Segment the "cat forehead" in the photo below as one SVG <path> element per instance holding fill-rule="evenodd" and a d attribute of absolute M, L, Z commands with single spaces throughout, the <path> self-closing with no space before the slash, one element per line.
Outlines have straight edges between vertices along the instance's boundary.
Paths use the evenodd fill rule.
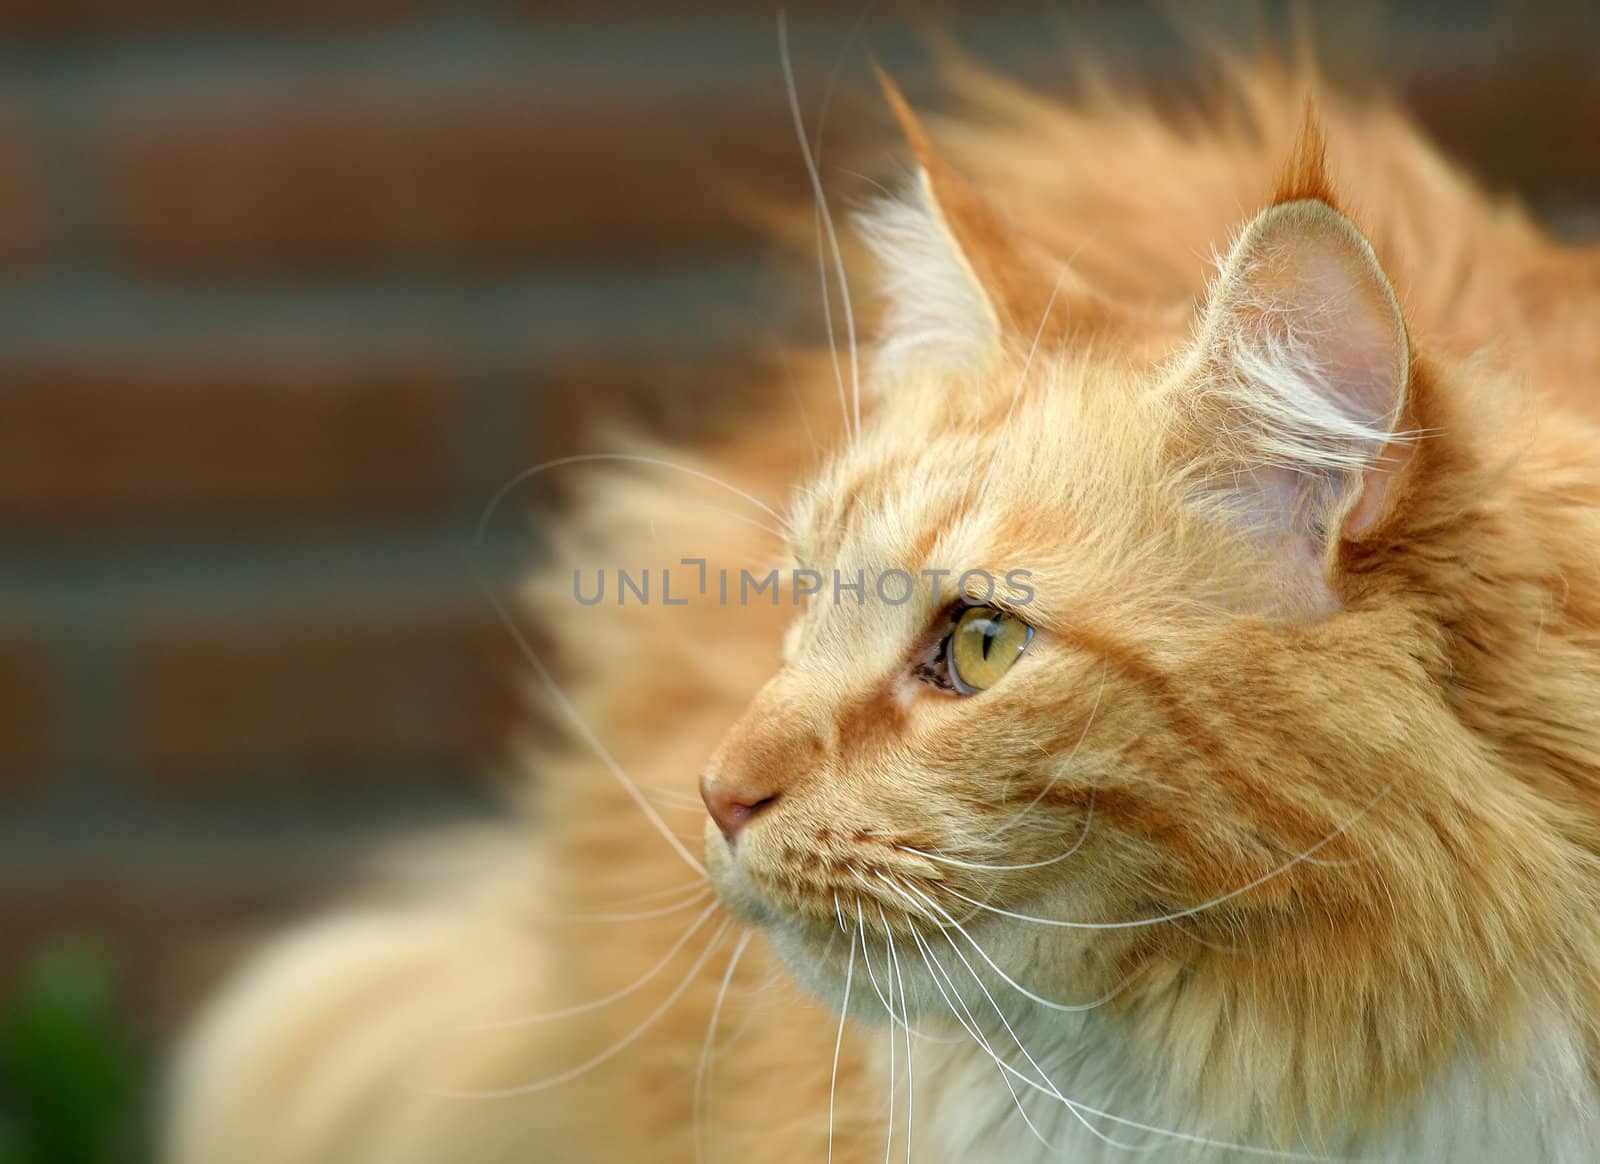
<path fill-rule="evenodd" d="M 1118 495 L 1104 485 L 1110 479 L 1125 483 L 1124 500 L 1138 490 L 1140 477 L 1150 472 L 1151 452 L 1160 439 L 1160 426 L 1137 403 L 1142 390 L 1123 373 L 1098 367 L 1076 352 L 1042 354 L 1029 365 L 1003 364 L 977 383 L 954 384 L 932 375 L 913 398 L 904 395 L 871 419 L 858 439 L 847 444 L 797 495 L 792 520 L 801 557 L 825 558 L 850 542 L 863 540 L 886 550 L 935 547 L 981 552 L 1015 541 L 1030 543 L 1041 519 L 1050 520 L 1056 531 L 1090 505 L 1099 510 L 1116 504 Z"/>
<path fill-rule="evenodd" d="M 900 569 L 952 571 L 940 585 L 940 604 L 952 598 L 960 573 L 978 568 L 1000 579 L 1022 570 L 1033 593 L 1028 620 L 1038 627 L 1065 625 L 1084 613 L 1120 609 L 1131 601 L 1150 611 L 1184 604 L 1213 570 L 1204 546 L 1217 542 L 1198 527 L 1211 523 L 1165 468 L 1169 430 L 1177 421 L 1159 371 L 1140 364 L 1099 362 L 1071 351 L 1040 353 L 1027 380 L 1019 379 L 1018 362 L 995 373 L 984 403 L 929 400 L 887 408 L 869 420 L 858 441 L 846 445 L 796 497 L 790 520 L 798 564 L 827 573 Z M 921 598 L 899 610 L 927 609 Z"/>
<path fill-rule="evenodd" d="M 942 544 L 961 541 L 963 531 L 982 522 L 985 510 L 1004 506 L 1004 499 L 980 497 L 980 483 L 990 445 L 976 431 L 948 428 L 911 435 L 886 427 L 870 427 L 860 440 L 837 456 L 798 496 L 793 524 L 800 556 L 822 562 L 846 553 L 876 555 L 897 560 L 925 558 Z"/>

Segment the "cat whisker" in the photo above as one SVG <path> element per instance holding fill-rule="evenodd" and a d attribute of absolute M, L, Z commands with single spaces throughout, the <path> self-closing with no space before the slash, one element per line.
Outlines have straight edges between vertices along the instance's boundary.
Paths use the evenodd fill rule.
<path fill-rule="evenodd" d="M 630 895 L 612 900 L 606 903 L 609 907 L 619 907 L 637 905 L 672 898 L 680 898 L 686 896 L 699 897 L 710 891 L 708 883 L 699 879 L 670 887 Z"/>
<path fill-rule="evenodd" d="M 819 107 L 813 142 L 813 155 L 819 167 L 823 153 L 824 133 L 832 102 L 846 56 L 857 40 L 876 7 L 876 0 L 868 0 L 848 31 L 830 71 Z"/>
<path fill-rule="evenodd" d="M 897 968 L 897 963 L 894 957 L 894 946 L 892 933 L 883 905 L 877 905 L 886 940 L 886 959 Z M 908 1037 L 912 1033 L 909 1021 L 909 1012 L 906 1007 L 903 992 L 901 993 L 901 1011 L 897 1015 L 890 1004 L 885 1003 L 892 1026 L 896 1021 L 908 1031 Z M 893 985 L 888 976 L 889 966 L 885 968 L 885 989 L 890 990 Z M 864 926 L 861 931 L 864 941 L 865 933 Z M 894 997 L 891 989 L 890 998 Z M 870 977 L 870 961 L 868 967 Z M 903 980 L 901 984 L 903 990 Z"/>
<path fill-rule="evenodd" d="M 789 47 L 786 13 L 780 8 L 777 19 L 780 60 L 792 122 L 812 189 L 816 213 L 820 219 L 833 262 L 848 335 L 852 387 L 854 394 L 854 419 L 847 403 L 843 373 L 839 360 L 828 281 L 827 265 L 820 238 L 818 248 L 818 273 L 821 286 L 825 325 L 846 432 L 854 439 L 859 439 L 860 421 L 859 367 L 856 333 L 847 274 L 831 213 L 809 141 L 800 107 Z"/>
<path fill-rule="evenodd" d="M 892 1149 L 895 1105 L 896 1046 L 895 1029 L 896 1016 L 893 1004 L 893 982 L 886 979 L 885 988 L 880 988 L 873 970 L 867 943 L 867 931 L 862 903 L 858 897 L 857 903 L 857 938 L 872 991 L 888 1017 L 887 1030 L 889 1057 L 888 1106 L 887 1133 L 885 1149 L 886 1162 Z"/>
<path fill-rule="evenodd" d="M 709 1070 L 719 1018 L 734 974 L 741 959 L 756 931 L 747 930 L 740 938 L 728 963 L 715 998 L 708 1023 L 707 1035 L 697 1067 L 692 1102 L 692 1133 L 697 1161 L 704 1160 L 703 1127 L 703 1112 L 706 1090 L 709 1085 Z"/>
<path fill-rule="evenodd" d="M 704 866 L 666 824 L 652 804 L 599 738 L 528 642 L 513 617 L 474 564 L 476 581 L 537 678 L 561 711 L 654 829 L 689 867 L 709 883 L 709 877 Z"/>
<path fill-rule="evenodd" d="M 1091 789 L 1084 821 L 1078 837 L 1072 846 L 1064 852 L 1053 857 L 1034 862 L 1013 864 L 993 864 L 964 861 L 897 843 L 895 849 L 913 854 L 934 862 L 975 871 L 1016 871 L 1047 867 L 1069 859 L 1080 851 L 1087 837 L 1093 817 L 1096 790 Z"/>
<path fill-rule="evenodd" d="M 540 915 L 533 919 L 539 922 L 567 924 L 586 923 L 606 924 L 635 922 L 666 916 L 690 908 L 706 899 L 714 890 L 707 884 L 700 887 L 693 895 L 682 901 L 655 909 L 630 912 L 561 915 Z"/>
<path fill-rule="evenodd" d="M 681 507 L 705 510 L 720 514 L 740 523 L 762 531 L 777 539 L 781 543 L 787 543 L 788 535 L 785 530 L 714 503 L 681 498 L 676 500 L 675 504 Z"/>
<path fill-rule="evenodd" d="M 918 1030 L 909 1023 L 909 1014 L 902 1003 L 902 1011 L 897 1015 L 884 992 L 887 987 L 887 971 L 885 989 L 879 988 L 872 969 L 866 946 L 866 932 L 864 924 L 858 924 L 858 931 L 860 947 L 868 973 L 868 978 L 879 1003 L 883 1006 L 892 1026 L 897 1022 L 906 1029 L 909 1038 L 913 1036 L 919 1040 L 937 1043 L 952 1043 L 960 1040 L 947 1039 Z M 888 940 L 892 945 L 892 936 L 885 914 L 883 922 Z M 883 910 L 880 904 L 880 915 Z"/>
<path fill-rule="evenodd" d="M 845 1006 L 841 1004 L 830 1078 L 828 1118 L 828 1164 L 832 1164 L 834 1141 L 835 1113 L 838 1071 L 844 1031 L 848 1010 L 848 1002 L 852 991 L 856 949 L 855 942 L 850 942 L 844 989 Z"/>
<path fill-rule="evenodd" d="M 982 840 L 989 840 L 1013 827 L 1038 805 L 1051 790 L 1061 775 L 1069 769 L 1086 739 L 1097 717 L 1107 682 L 1110 662 L 1104 661 L 1102 668 L 1102 673 L 1091 710 L 1075 744 L 1061 765 L 1057 767 L 1047 782 L 1027 805 L 1005 822 L 985 835 Z M 1086 820 L 1083 837 L 1087 836 L 1088 824 Z"/>
<path fill-rule="evenodd" d="M 960 1040 L 943 1038 L 917 1029 L 910 1024 L 909 1013 L 902 1002 L 901 1014 L 896 1015 L 883 990 L 878 986 L 867 952 L 863 907 L 858 899 L 858 931 L 860 947 L 874 993 L 888 1015 L 892 1026 L 896 1021 L 906 1029 L 908 1037 L 914 1037 L 920 1040 L 937 1043 L 952 1043 Z M 889 955 L 894 958 L 894 949 L 892 931 L 882 904 L 874 900 L 879 910 L 881 922 L 884 927 Z"/>
<path fill-rule="evenodd" d="M 595 733 L 529 643 L 517 623 L 483 575 L 476 557 L 468 563 L 480 588 L 536 676 L 566 718 L 653 827 L 699 876 L 708 880 L 706 868 L 670 830 L 647 798 Z M 543 462 L 512 477 L 486 503 L 475 529 L 475 549 L 481 552 L 491 519 L 501 503 L 520 485 L 551 469 L 574 464 L 610 461 L 644 464 L 681 472 L 727 489 L 758 507 L 785 529 L 788 525 L 780 514 L 753 495 L 709 473 L 660 458 L 636 454 L 614 453 L 576 455 Z"/>
<path fill-rule="evenodd" d="M 658 1006 L 627 1034 L 590 1058 L 570 1069 L 531 1083 L 496 1089 L 478 1090 L 426 1089 L 427 1094 L 443 1099 L 492 1100 L 519 1097 L 547 1090 L 577 1078 L 619 1054 L 649 1030 L 687 992 L 731 926 L 731 920 L 725 920 L 717 929 L 684 978 Z"/>
<path fill-rule="evenodd" d="M 830 932 L 828 940 L 824 945 L 820 957 L 821 961 L 826 962 L 831 952 L 840 935 Z"/>
<path fill-rule="evenodd" d="M 851 873 L 853 877 L 863 885 L 876 904 L 881 904 L 881 894 L 869 879 L 858 870 L 852 868 Z M 915 902 L 910 902 L 910 907 L 913 913 L 924 917 L 928 921 L 938 924 L 938 919 L 929 913 Z M 900 901 L 905 895 L 896 892 L 894 905 L 899 909 L 905 910 L 907 906 Z M 876 875 L 882 880 L 884 875 L 880 872 Z"/>
<path fill-rule="evenodd" d="M 1366 863 L 1368 858 L 1363 854 L 1346 858 L 1330 858 L 1302 857 L 1304 863 L 1318 867 L 1333 868 L 1347 868 Z"/>
<path fill-rule="evenodd" d="M 1340 1158 L 1285 1151 L 1229 1142 L 1148 1124 L 1096 1108 L 1063 1095 L 1035 1060 L 1012 1028 L 1011 1024 L 970 962 L 946 933 L 942 935 L 966 968 L 1027 1061 L 1038 1071 L 1044 1085 L 1030 1078 L 991 1051 L 997 1065 L 1026 1085 L 1056 1099 L 1066 1107 L 1092 1135 L 1108 1145 L 1132 1152 L 1148 1152 L 1154 1145 L 1134 1145 L 1113 1139 L 1087 1122 L 1089 1116 L 1135 1130 L 1194 1144 L 1252 1155 L 1329 1164 Z"/>
<path fill-rule="evenodd" d="M 1142 1153 L 1153 1150 L 1154 1144 L 1136 1145 L 1110 1137 L 1089 1122 L 1088 1115 L 1144 1130 L 1187 1138 L 1184 1134 L 1150 1127 L 1103 1112 L 1071 1099 L 1062 1094 L 1022 1041 L 1004 1012 L 967 958 L 946 934 L 945 939 L 990 1005 L 1004 1028 L 1028 1063 L 1038 1074 L 1043 1085 L 1030 1079 L 997 1055 L 985 1039 L 985 1048 L 1004 1071 L 1014 1074 L 1023 1083 L 1058 1100 L 1091 1135 L 1109 1146 L 1125 1151 Z M 928 954 L 937 963 L 937 958 L 929 949 Z"/>
<path fill-rule="evenodd" d="M 950 895 L 982 910 L 1013 919 L 1037 924 L 1084 930 L 1113 930 L 1138 928 L 1162 924 L 1201 913 L 1244 895 L 1286 873 L 1338 838 L 1368 812 L 1392 790 L 1392 783 L 1383 788 L 1380 793 L 1344 822 L 1316 843 L 1281 865 L 1243 885 L 1195 906 L 1154 917 L 1113 922 L 1087 922 L 1043 918 L 1003 909 L 973 899 L 948 886 L 943 887 Z"/>
<path fill-rule="evenodd" d="M 1232 944 L 1226 945 L 1212 941 L 1195 932 L 1193 928 L 1185 923 L 1185 919 L 1174 919 L 1173 924 L 1176 929 L 1198 945 L 1215 952 L 1232 956 L 1246 956 L 1253 952 Z"/>
<path fill-rule="evenodd" d="M 970 962 L 946 933 L 945 939 L 993 1009 L 996 1015 L 1024 1058 L 1033 1068 L 1047 1087 L 1047 1093 L 1058 1099 L 1086 1130 L 1098 1139 L 1110 1146 L 1132 1151 L 1148 1150 L 1141 1147 L 1112 1139 L 1093 1126 L 1079 1109 L 1079 1104 L 1063 1096 L 1017 1034 L 1006 1015 Z M 1039 1086 L 1025 1079 L 1032 1086 Z"/>
<path fill-rule="evenodd" d="M 813 146 L 813 164 L 819 175 L 823 153 L 824 132 L 835 91 L 845 59 L 866 25 L 876 6 L 876 0 L 868 0 L 849 30 L 831 69 L 825 87 L 816 122 Z M 850 307 L 845 270 L 841 262 L 837 268 L 850 332 L 854 426 L 857 439 L 861 429 L 861 385 L 856 356 L 857 350 L 853 317 Z M 822 243 L 822 212 L 814 209 L 814 228 L 820 261 Z M 837 236 L 834 241 L 837 262 Z"/>
<path fill-rule="evenodd" d="M 886 1026 L 889 1059 L 888 1070 L 888 1110 L 886 1122 L 887 1129 L 884 1156 L 885 1164 L 889 1162 L 893 1147 L 896 1098 L 896 1060 L 897 1042 L 892 1001 L 894 997 L 892 981 L 888 980 L 886 967 L 886 983 L 889 993 L 889 1000 L 886 1004 L 889 1020 Z M 865 930 L 862 934 L 863 945 L 865 942 Z"/>
<path fill-rule="evenodd" d="M 592 1012 L 614 1003 L 633 994 L 658 976 L 720 906 L 720 902 L 712 902 L 672 945 L 658 962 L 630 984 L 602 997 L 561 1009 L 502 1020 L 468 1024 L 455 1028 L 461 1034 L 506 1030 L 548 1022 Z"/>
<path fill-rule="evenodd" d="M 879 194 L 888 199 L 896 198 L 896 193 L 881 181 L 860 171 L 852 169 L 844 169 L 840 172 L 874 188 Z"/>
<path fill-rule="evenodd" d="M 873 969 L 867 944 L 866 929 L 861 901 L 857 900 L 858 930 L 857 935 L 861 950 L 864 964 L 873 992 L 889 1017 L 892 1029 L 894 1017 L 893 1007 L 886 997 L 883 989 L 879 986 Z"/>
<path fill-rule="evenodd" d="M 704 812 L 704 803 L 698 796 L 656 786 L 641 784 L 641 789 L 647 797 L 666 806 L 699 812 Z"/>
<path fill-rule="evenodd" d="M 1105 995 L 1089 1003 L 1067 1004 L 1044 998 L 1018 983 L 995 963 L 987 952 L 956 919 L 925 894 L 914 886 L 907 885 L 899 887 L 921 899 L 936 912 L 968 942 L 988 966 L 1009 986 L 1032 1001 L 1051 1010 L 1069 1013 L 1080 1013 L 1096 1009 L 1104 1005 L 1124 989 L 1136 974 L 1126 978 Z M 885 879 L 887 884 L 894 885 Z"/>
<path fill-rule="evenodd" d="M 512 476 L 493 494 L 485 505 L 475 529 L 475 547 L 481 549 L 487 536 L 487 529 L 496 511 L 513 492 L 536 477 L 555 469 L 584 464 L 611 463 L 640 465 L 679 473 L 718 487 L 751 504 L 773 520 L 781 530 L 788 531 L 788 523 L 782 514 L 753 494 L 708 471 L 652 455 L 621 452 L 602 452 L 570 455 L 541 462 Z"/>
<path fill-rule="evenodd" d="M 1055 1148 L 1036 1126 L 1026 1110 L 1019 1095 L 998 1055 L 983 1034 L 948 974 L 933 956 L 920 932 L 914 924 L 908 923 L 910 933 L 929 972 L 930 978 L 957 1022 L 963 1029 L 1000 1069 L 1000 1078 L 1010 1094 L 1018 1113 L 1034 1136 L 1052 1153 Z M 951 985 L 948 993 L 940 978 Z M 957 1012 L 957 1002 L 962 1009 Z"/>
<path fill-rule="evenodd" d="M 906 1073 L 906 1162 L 911 1164 L 914 1109 L 912 1046 L 912 1031 L 909 1021 L 908 999 L 900 966 L 892 929 L 889 925 L 887 917 L 880 904 L 879 911 L 886 935 L 890 960 L 898 987 L 902 1013 L 902 1025 L 905 1037 Z"/>

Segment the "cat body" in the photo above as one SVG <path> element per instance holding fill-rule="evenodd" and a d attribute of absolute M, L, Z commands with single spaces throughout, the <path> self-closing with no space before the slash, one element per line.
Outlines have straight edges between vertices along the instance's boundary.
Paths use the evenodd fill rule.
<path fill-rule="evenodd" d="M 712 584 L 684 607 L 575 607 L 565 574 L 529 590 L 565 661 L 582 750 L 531 753 L 527 822 L 406 859 L 407 883 L 290 938 L 240 977 L 190 1042 L 180 1066 L 169 1151 L 173 1164 L 487 1164 L 499 1161 L 1193 1160 L 1580 1161 L 1600 1155 L 1600 254 L 1562 248 L 1454 172 L 1392 109 L 1328 99 L 1308 118 L 1300 73 L 1242 69 L 1211 119 L 1181 128 L 1123 97 L 1060 105 L 972 72 L 955 77 L 975 116 L 924 129 L 889 89 L 919 162 L 917 182 L 862 223 L 886 290 L 859 405 L 844 357 L 793 357 L 804 426 L 773 405 L 735 438 L 699 451 L 685 473 L 639 467 L 593 476 L 561 563 L 597 569 L 653 533 L 653 563 L 732 571 L 786 561 L 834 581 L 906 573 L 915 593 L 903 603 L 842 596 L 724 604 Z M 985 640 L 1020 644 L 981 685 L 964 680 L 953 645 L 976 610 Z M 976 593 L 976 573 L 1027 578 L 1027 592 Z M 722 530 L 699 503 L 755 506 Z M 836 445 L 820 458 L 804 429 Z"/>

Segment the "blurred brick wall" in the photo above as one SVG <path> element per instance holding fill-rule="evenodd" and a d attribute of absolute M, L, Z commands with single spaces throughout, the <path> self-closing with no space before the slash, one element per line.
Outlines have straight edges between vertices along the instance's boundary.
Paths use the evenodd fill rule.
<path fill-rule="evenodd" d="M 302 0 L 0 0 L 0 919 L 6 962 L 48 932 L 88 928 L 126 954 L 137 980 L 170 997 L 178 953 L 231 918 L 265 916 L 334 878 L 353 852 L 388 829 L 482 813 L 509 715 L 512 657 L 468 566 L 506 580 L 532 547 L 524 526 L 507 514 L 483 548 L 472 541 L 480 509 L 501 483 L 544 456 L 571 451 L 576 417 L 623 396 L 657 397 L 657 411 L 694 413 L 693 376 L 660 377 L 661 367 L 717 365 L 721 337 L 767 328 L 765 248 L 716 193 L 727 185 L 799 196 L 805 178 L 782 104 L 772 8 L 762 2 Z M 1600 184 L 1600 73 L 1589 4 L 1340 5 L 1329 42 L 1381 46 L 1363 59 L 1412 97 L 1434 130 L 1498 187 L 1521 191 L 1562 224 L 1588 222 Z M 1094 27 L 1108 56 L 1159 72 L 1179 49 L 1160 11 L 1135 5 L 1001 3 L 957 9 L 957 33 L 986 58 L 1049 79 L 1080 26 Z M 863 5 L 838 0 L 789 6 L 809 114 Z M 876 13 L 844 62 L 850 83 L 865 75 L 865 43 L 915 84 L 916 36 L 893 14 Z"/>

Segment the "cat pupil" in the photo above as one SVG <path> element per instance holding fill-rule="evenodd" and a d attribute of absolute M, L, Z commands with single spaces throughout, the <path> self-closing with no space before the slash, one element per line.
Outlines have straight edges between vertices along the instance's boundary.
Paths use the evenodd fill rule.
<path fill-rule="evenodd" d="M 999 624 L 997 619 L 984 619 L 983 624 L 983 635 L 982 654 L 984 659 L 988 660 L 992 646 L 999 634 Z"/>

